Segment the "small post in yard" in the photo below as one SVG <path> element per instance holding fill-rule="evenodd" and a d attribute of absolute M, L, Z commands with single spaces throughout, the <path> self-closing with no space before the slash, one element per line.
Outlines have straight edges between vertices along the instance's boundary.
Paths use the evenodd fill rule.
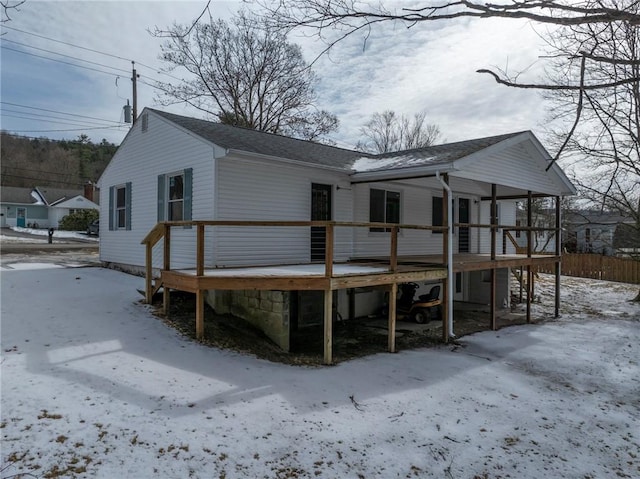
<path fill-rule="evenodd" d="M 48 244 L 52 244 L 53 237 L 54 233 L 54 228 L 49 228 L 48 233 Z"/>

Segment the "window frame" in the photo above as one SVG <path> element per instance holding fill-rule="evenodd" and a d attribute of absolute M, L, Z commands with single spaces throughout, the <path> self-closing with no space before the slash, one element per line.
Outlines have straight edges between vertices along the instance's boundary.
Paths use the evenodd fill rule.
<path fill-rule="evenodd" d="M 132 182 L 127 182 L 114 185 L 109 188 L 109 230 L 114 231 L 131 230 L 131 212 L 132 190 Z M 123 192 L 119 199 L 120 192 Z M 121 198 L 122 203 L 118 202 Z"/>
<path fill-rule="evenodd" d="M 178 199 L 170 200 L 170 178 L 174 178 L 178 176 L 182 176 L 182 206 L 182 221 L 191 221 L 193 218 L 193 168 L 188 167 L 180 170 L 175 170 L 169 173 L 163 173 L 158 175 L 157 180 L 157 222 L 169 221 L 169 210 L 170 204 L 178 201 Z M 184 229 L 190 229 L 192 225 L 185 225 Z M 172 221 L 181 221 L 174 218 Z"/>
<path fill-rule="evenodd" d="M 182 221 L 185 216 L 185 172 L 183 171 L 171 173 L 166 175 L 166 180 L 165 191 L 167 192 L 167 196 L 165 204 L 165 216 L 168 221 Z M 176 178 L 181 178 L 182 187 L 181 192 L 182 194 L 180 198 L 171 198 L 171 180 Z M 173 218 L 173 204 L 181 203 L 180 212 L 180 219 Z"/>

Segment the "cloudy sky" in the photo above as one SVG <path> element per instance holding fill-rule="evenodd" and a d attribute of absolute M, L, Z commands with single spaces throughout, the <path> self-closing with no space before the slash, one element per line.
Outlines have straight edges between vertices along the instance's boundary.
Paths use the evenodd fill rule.
<path fill-rule="evenodd" d="M 353 147 L 359 138 L 359 129 L 372 113 L 390 109 L 410 115 L 425 109 L 429 122 L 440 126 L 443 140 L 452 141 L 530 129 L 539 134 L 544 114 L 543 104 L 537 92 L 514 90 L 498 85 L 488 76 L 475 73 L 478 68 L 502 68 L 512 73 L 527 70 L 522 78 L 533 81 L 543 73 L 538 57 L 542 53 L 543 43 L 531 24 L 523 21 L 463 20 L 457 21 L 416 25 L 409 29 L 405 25 L 389 23 L 371 32 L 366 41 L 357 35 L 349 38 L 313 64 L 318 77 L 318 107 L 335 113 L 342 124 L 333 138 L 339 146 Z M 202 116 L 182 105 L 163 107 L 157 101 L 153 82 L 168 79 L 158 73 L 161 63 L 157 58 L 162 40 L 149 35 L 150 28 L 169 26 L 172 22 L 188 23 L 200 13 L 206 1 L 179 1 L 27 1 L 1 29 L 1 128 L 25 136 L 73 139 L 84 132 L 94 141 L 106 140 L 119 143 L 129 128 L 123 122 L 123 106 L 131 97 L 131 60 L 135 61 L 140 80 L 138 87 L 139 110 L 148 106 L 188 115 Z M 302 45 L 307 60 L 311 61 L 324 48 L 321 43 L 298 32 L 291 40 Z M 213 1 L 211 10 L 214 15 L 227 18 L 241 6 L 240 1 Z"/>

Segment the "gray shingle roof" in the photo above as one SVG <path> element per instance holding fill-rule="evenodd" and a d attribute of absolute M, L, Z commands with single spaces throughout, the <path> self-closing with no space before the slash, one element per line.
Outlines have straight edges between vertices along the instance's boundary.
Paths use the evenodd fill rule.
<path fill-rule="evenodd" d="M 147 109 L 223 148 L 232 149 L 315 164 L 330 167 L 347 169 L 354 160 L 363 156 L 363 153 L 303 140 L 295 139 L 279 135 L 192 118 L 177 115 L 152 109 Z"/>
<path fill-rule="evenodd" d="M 228 149 L 232 149 L 342 169 L 346 171 L 371 171 L 392 170 L 409 167 L 447 164 L 522 133 L 519 132 L 445 144 L 410 150 L 376 155 L 334 147 L 313 142 L 286 137 L 279 135 L 182 116 L 148 108 L 151 111 L 219 146 Z"/>
<path fill-rule="evenodd" d="M 2 186 L 0 189 L 0 198 L 3 203 L 31 204 L 35 203 L 36 201 L 31 195 L 32 188 L 16 187 L 6 186 Z"/>
<path fill-rule="evenodd" d="M 82 196 L 84 191 L 80 190 L 76 190 L 45 187 L 40 186 L 36 188 L 44 197 L 46 201 L 49 205 L 75 197 L 79 195 Z"/>
<path fill-rule="evenodd" d="M 431 146 L 416 149 L 387 153 L 376 155 L 371 159 L 360 162 L 365 169 L 358 168 L 358 164 L 355 165 L 358 171 L 369 171 L 390 170 L 411 167 L 438 165 L 444 165 L 465 157 L 520 134 L 524 132 L 513 133 L 500 135 Z M 379 166 L 375 165 L 379 162 Z"/>

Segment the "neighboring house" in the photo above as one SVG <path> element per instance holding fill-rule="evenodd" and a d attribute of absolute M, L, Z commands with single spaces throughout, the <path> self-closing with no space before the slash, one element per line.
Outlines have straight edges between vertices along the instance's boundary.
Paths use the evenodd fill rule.
<path fill-rule="evenodd" d="M 536 228 L 542 228 L 545 230 L 537 230 L 531 232 L 532 249 L 534 253 L 555 253 L 556 249 L 556 234 L 552 230 L 555 226 L 555 210 L 544 208 L 537 208 L 532 213 L 532 226 Z M 527 226 L 527 215 L 526 202 L 521 202 L 516 211 L 516 226 Z M 520 251 L 526 250 L 528 239 L 527 231 L 513 231 L 511 234 L 518 246 Z"/>
<path fill-rule="evenodd" d="M 632 219 L 613 212 L 594 210 L 582 210 L 573 212 L 568 215 L 567 222 L 568 233 L 566 239 L 568 250 L 572 250 L 578 253 L 591 253 L 611 256 L 616 254 L 618 248 L 633 248 L 633 228 L 628 225 L 635 225 Z"/>
<path fill-rule="evenodd" d="M 640 259 L 640 224 L 629 221 L 630 222 L 618 225 L 614 234 L 613 246 L 615 251 L 615 256 L 627 257 L 631 257 L 636 259 Z"/>
<path fill-rule="evenodd" d="M 1 216 L 1 226 L 18 227 L 57 228 L 61 219 L 65 216 L 77 210 L 84 209 L 90 209 L 99 210 L 99 205 L 84 196 L 88 191 L 63 189 L 44 187 L 27 188 L 3 186 L 1 190 L 0 212 Z M 92 187 L 89 191 L 94 192 Z"/>
<path fill-rule="evenodd" d="M 497 225 L 516 225 L 516 202 L 530 191 L 555 197 L 575 194 L 574 188 L 556 163 L 546 170 L 551 158 L 534 135 L 528 131 L 381 155 L 372 155 L 301 140 L 145 109 L 129 132 L 100 179 L 101 197 L 101 227 L 100 260 L 139 274 L 145 270 L 145 248 L 140 244 L 158 222 L 182 220 L 241 220 L 375 222 L 436 226 L 443 225 L 443 175 L 447 175 L 455 202 L 454 222 L 465 224 L 490 224 L 490 205 L 496 200 Z M 314 228 L 278 228 L 221 226 L 206 234 L 203 265 L 207 268 L 227 268 L 266 265 L 301 265 L 324 261 L 324 233 L 314 234 Z M 390 228 L 336 228 L 333 253 L 335 262 L 389 256 Z M 404 229 L 398 234 L 398 257 L 443 253 L 442 232 Z M 489 304 L 490 283 L 487 273 L 461 268 L 455 277 L 454 299 Z M 488 254 L 491 250 L 489 228 L 455 227 L 452 245 L 456 254 Z M 195 228 L 178 228 L 171 232 L 171 268 L 193 268 L 196 255 Z M 357 315 L 370 313 L 381 304 L 381 292 L 358 291 L 355 297 Z M 496 298 L 499 305 L 509 301 L 509 270 L 505 268 L 497 270 Z M 151 259 L 156 270 L 162 269 L 163 248 L 156 248 Z M 338 309 L 346 316 L 346 291 L 337 291 Z M 207 301 L 222 309 L 220 295 L 210 294 Z M 498 232 L 499 249 L 502 254 L 502 234 Z M 506 253 L 515 253 L 514 245 L 508 245 Z M 251 299 L 244 298 L 244 305 L 251 308 Z M 289 310 L 282 324 L 289 325 Z"/>

